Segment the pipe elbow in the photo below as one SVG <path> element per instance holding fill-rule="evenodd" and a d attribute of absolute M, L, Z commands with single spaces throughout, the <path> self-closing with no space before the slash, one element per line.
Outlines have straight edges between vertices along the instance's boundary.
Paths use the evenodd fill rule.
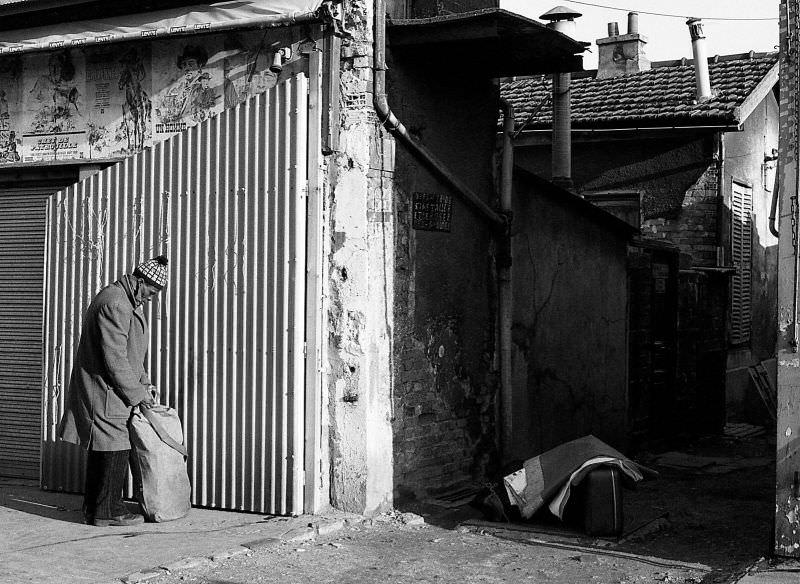
<path fill-rule="evenodd" d="M 404 128 L 390 108 L 386 95 L 384 94 L 374 93 L 373 105 L 380 122 L 390 133 L 403 133 Z"/>

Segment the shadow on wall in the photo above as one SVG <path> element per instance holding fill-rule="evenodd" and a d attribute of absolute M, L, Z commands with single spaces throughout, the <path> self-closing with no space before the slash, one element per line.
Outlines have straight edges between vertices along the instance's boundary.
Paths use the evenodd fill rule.
<path fill-rule="evenodd" d="M 520 178 L 516 183 L 515 230 L 512 236 L 514 271 L 512 283 L 514 299 L 513 331 L 513 446 L 504 458 L 522 460 L 582 435 L 591 434 L 618 448 L 625 448 L 627 334 L 627 288 L 626 265 L 627 241 L 632 230 L 621 222 L 593 209 L 585 201 L 560 191 L 553 194 Z"/>

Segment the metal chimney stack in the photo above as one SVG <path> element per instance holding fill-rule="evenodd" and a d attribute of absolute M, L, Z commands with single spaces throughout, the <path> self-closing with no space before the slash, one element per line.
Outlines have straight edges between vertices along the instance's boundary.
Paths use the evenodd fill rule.
<path fill-rule="evenodd" d="M 553 111 L 552 160 L 552 167 L 551 178 L 552 182 L 566 188 L 572 188 L 571 167 L 571 107 L 570 103 L 571 83 L 571 73 L 555 73 L 552 78 L 553 95 L 552 93 Z M 574 19 L 582 15 L 560 5 L 539 17 L 542 19 L 550 21 L 547 26 L 568 36 L 575 36 L 575 24 Z"/>
<path fill-rule="evenodd" d="M 708 99 L 712 96 L 708 68 L 708 61 L 701 19 L 695 18 L 691 18 L 685 23 L 688 25 L 692 43 L 696 85 L 697 101 L 703 101 Z"/>

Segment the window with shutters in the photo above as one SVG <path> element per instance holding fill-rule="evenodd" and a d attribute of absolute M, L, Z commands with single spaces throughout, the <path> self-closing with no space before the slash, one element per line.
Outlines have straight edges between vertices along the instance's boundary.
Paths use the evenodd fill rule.
<path fill-rule="evenodd" d="M 753 208 L 752 187 L 735 181 L 732 185 L 731 210 L 731 253 L 736 272 L 732 280 L 731 293 L 731 320 L 730 339 L 731 343 L 743 343 L 749 340 L 750 336 L 751 313 L 752 233 L 752 214 Z"/>

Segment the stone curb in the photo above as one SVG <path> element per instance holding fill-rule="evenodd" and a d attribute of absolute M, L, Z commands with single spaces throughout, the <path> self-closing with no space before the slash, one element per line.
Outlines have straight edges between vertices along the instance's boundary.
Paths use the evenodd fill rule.
<path fill-rule="evenodd" d="M 214 552 L 207 556 L 188 557 L 156 567 L 139 571 L 123 577 L 119 580 L 125 584 L 138 584 L 177 571 L 191 570 L 212 565 L 213 563 L 222 561 L 257 550 L 269 548 L 281 543 L 292 543 L 312 541 L 317 537 L 331 534 L 344 529 L 345 520 L 331 520 L 310 523 L 307 527 L 299 527 L 288 530 L 279 537 L 267 537 L 244 543 L 238 546 Z"/>

